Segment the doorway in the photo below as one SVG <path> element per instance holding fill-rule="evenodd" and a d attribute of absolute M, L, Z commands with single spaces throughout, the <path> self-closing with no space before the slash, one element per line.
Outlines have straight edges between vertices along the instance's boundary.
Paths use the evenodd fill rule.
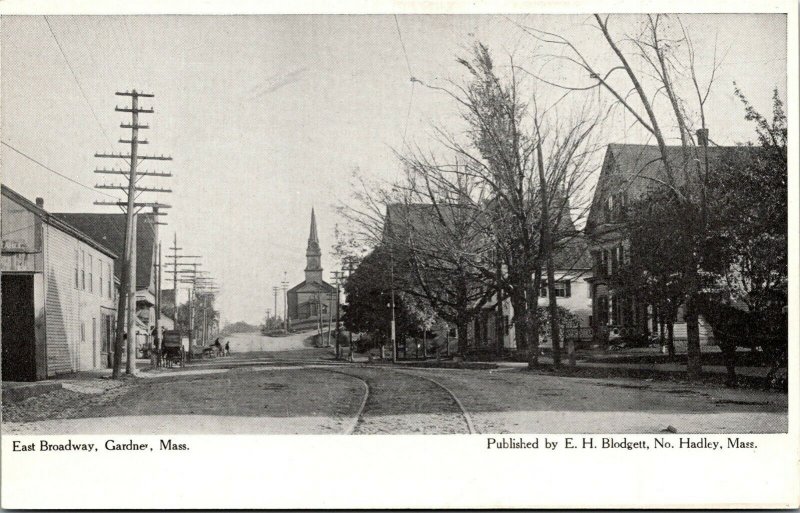
<path fill-rule="evenodd" d="M 2 279 L 2 377 L 3 381 L 36 381 L 36 359 L 35 348 L 36 344 L 35 323 L 34 288 L 34 276 L 30 274 L 3 274 Z"/>

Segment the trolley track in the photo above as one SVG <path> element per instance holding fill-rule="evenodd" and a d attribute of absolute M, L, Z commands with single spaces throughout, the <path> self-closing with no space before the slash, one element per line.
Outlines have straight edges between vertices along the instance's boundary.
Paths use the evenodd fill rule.
<path fill-rule="evenodd" d="M 443 434 L 464 433 L 473 434 L 477 432 L 471 417 L 463 404 L 453 392 L 439 381 L 430 377 L 389 367 L 368 367 L 332 366 L 322 365 L 315 367 L 334 373 L 347 375 L 360 380 L 365 385 L 365 394 L 353 423 L 346 430 L 345 434 L 398 433 L 408 433 Z"/>

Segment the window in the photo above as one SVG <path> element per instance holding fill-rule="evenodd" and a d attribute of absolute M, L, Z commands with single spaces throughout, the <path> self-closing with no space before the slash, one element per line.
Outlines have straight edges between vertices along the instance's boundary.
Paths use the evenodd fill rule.
<path fill-rule="evenodd" d="M 616 248 L 611 250 L 611 267 L 609 275 L 612 276 L 618 271 L 619 267 L 618 252 L 618 248 Z"/>
<path fill-rule="evenodd" d="M 104 292 L 104 288 L 103 269 L 102 262 L 100 261 L 98 262 L 99 270 L 98 274 L 99 278 L 99 287 L 98 292 L 101 297 L 103 296 Z"/>
<path fill-rule="evenodd" d="M 81 322 L 80 327 L 80 341 L 83 342 L 85 341 L 85 323 L 83 322 Z"/>
<path fill-rule="evenodd" d="M 93 292 L 93 257 L 90 253 L 89 258 L 89 292 Z"/>
<path fill-rule="evenodd" d="M 601 270 L 605 276 L 611 276 L 612 272 L 611 262 L 609 256 L 609 251 L 604 249 L 602 252 L 602 265 Z"/>
<path fill-rule="evenodd" d="M 101 328 L 102 332 L 101 341 L 101 351 L 107 353 L 109 352 L 110 348 L 110 338 L 112 319 L 111 315 L 101 314 Z"/>
<path fill-rule="evenodd" d="M 75 251 L 75 257 L 74 280 L 74 285 L 75 289 L 79 289 L 79 251 L 77 248 Z"/>
<path fill-rule="evenodd" d="M 108 290 L 108 297 L 112 299 L 113 279 L 111 272 L 111 263 L 107 264 L 107 270 L 108 286 L 107 284 Z"/>
<path fill-rule="evenodd" d="M 554 286 L 555 296 L 558 297 L 571 297 L 571 292 L 570 288 L 571 288 L 569 279 L 562 281 L 557 281 Z"/>
<path fill-rule="evenodd" d="M 81 289 L 84 290 L 86 289 L 85 276 L 85 256 L 86 256 L 84 251 L 81 251 Z"/>
<path fill-rule="evenodd" d="M 555 282 L 554 291 L 555 297 L 571 297 L 571 284 L 570 280 L 560 280 Z M 548 290 L 547 287 L 547 283 L 544 281 L 540 287 L 540 297 L 547 297 Z"/>
<path fill-rule="evenodd" d="M 609 194 L 606 199 L 605 208 L 605 219 L 607 223 L 613 221 L 613 217 L 614 201 L 613 195 Z"/>

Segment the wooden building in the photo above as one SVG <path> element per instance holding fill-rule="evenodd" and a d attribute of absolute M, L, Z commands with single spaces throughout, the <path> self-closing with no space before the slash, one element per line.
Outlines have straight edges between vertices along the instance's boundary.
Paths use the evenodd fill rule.
<path fill-rule="evenodd" d="M 36 381 L 59 374 L 106 367 L 114 325 L 117 288 L 113 271 L 117 255 L 109 248 L 67 223 L 44 210 L 44 202 L 40 197 L 33 203 L 7 187 L 2 185 L 1 217 L 2 247 L 2 379 L 6 381 Z"/>
<path fill-rule="evenodd" d="M 305 270 L 305 280 L 287 291 L 288 316 L 290 328 L 295 331 L 316 328 L 320 326 L 327 327 L 330 322 L 336 323 L 338 301 L 336 288 L 323 280 L 323 269 L 321 265 L 321 251 L 318 238 L 315 214 L 312 207 L 310 231 L 306 253 L 307 264 Z"/>

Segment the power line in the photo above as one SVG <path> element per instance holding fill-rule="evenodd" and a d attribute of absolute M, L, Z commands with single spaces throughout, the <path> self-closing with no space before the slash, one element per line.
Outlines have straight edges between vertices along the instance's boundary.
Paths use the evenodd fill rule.
<path fill-rule="evenodd" d="M 410 77 L 414 77 L 410 67 L 410 64 L 407 53 L 406 48 L 403 41 L 401 32 L 397 16 L 395 13 L 394 19 L 402 49 L 404 54 L 407 67 Z"/>
<path fill-rule="evenodd" d="M 96 191 L 93 187 L 86 185 L 59 172 L 53 169 L 18 149 L 4 141 L 0 141 L 0 143 L 38 165 L 47 170 L 75 184 L 97 193 L 102 194 L 110 198 L 119 199 L 119 197 L 100 191 Z"/>
<path fill-rule="evenodd" d="M 409 121 L 413 102 L 415 85 L 416 81 L 411 70 L 410 63 L 402 36 L 397 15 L 393 15 L 399 39 L 404 55 L 411 84 L 411 88 L 407 110 L 406 119 L 404 125 L 402 141 L 402 147 L 406 147 L 406 140 Z"/>
<path fill-rule="evenodd" d="M 412 106 L 414 94 L 415 84 L 416 83 L 412 82 L 410 94 L 409 101 L 407 109 L 407 114 L 404 127 L 402 143 L 402 146 L 406 147 L 406 137 Z"/>
<path fill-rule="evenodd" d="M 110 146 L 113 146 L 110 137 L 100 121 L 88 97 L 79 80 L 75 71 L 70 62 L 49 21 L 47 16 L 43 16 L 46 23 L 53 38 L 56 43 L 65 62 L 72 75 L 75 82 L 78 87 L 94 118 Z"/>

